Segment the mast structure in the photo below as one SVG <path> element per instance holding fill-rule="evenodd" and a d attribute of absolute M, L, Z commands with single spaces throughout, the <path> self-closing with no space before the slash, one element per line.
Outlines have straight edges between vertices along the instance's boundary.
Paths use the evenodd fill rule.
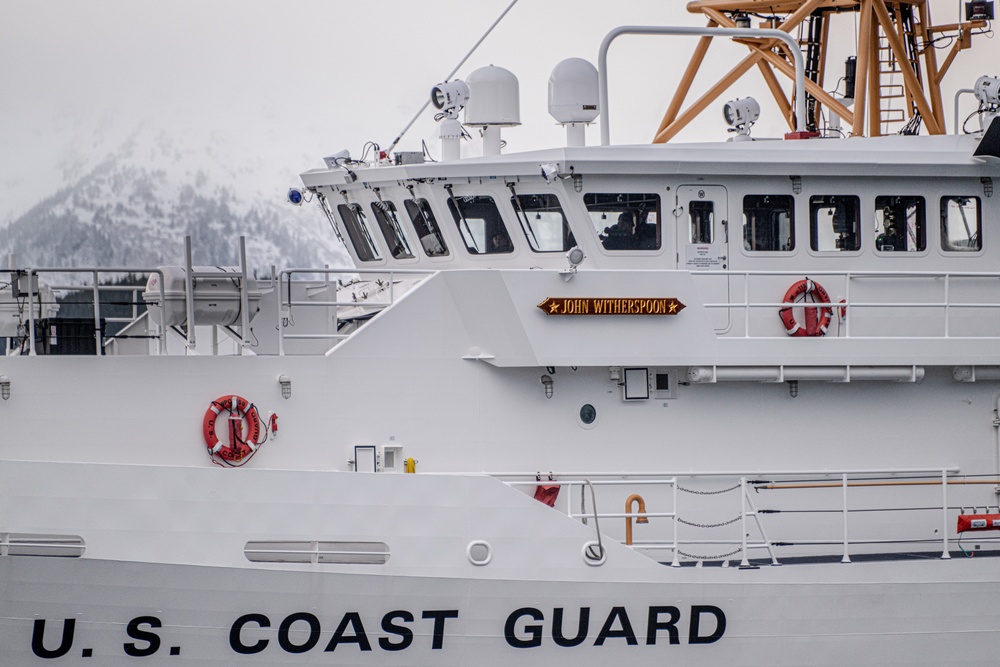
<path fill-rule="evenodd" d="M 928 134 L 945 134 L 945 113 L 940 84 L 959 52 L 971 48 L 972 36 L 988 30 L 988 21 L 974 17 L 963 22 L 940 25 L 931 23 L 929 0 L 694 0 L 687 5 L 689 12 L 706 15 L 709 28 L 755 27 L 781 29 L 796 38 L 804 55 L 809 130 L 821 129 L 826 112 L 841 118 L 844 133 L 853 136 L 877 136 L 896 133 L 917 134 L 922 124 Z M 664 143 L 670 140 L 735 82 L 755 69 L 761 74 L 791 130 L 795 129 L 794 104 L 782 87 L 779 75 L 792 79 L 794 70 L 787 45 L 776 40 L 735 39 L 747 47 L 750 53 L 687 108 L 681 109 L 714 37 L 701 37 L 654 137 L 653 143 Z M 846 91 L 829 93 L 823 81 L 828 69 L 828 46 L 838 40 L 841 44 L 846 37 L 831 34 L 831 16 L 846 13 L 855 14 L 856 50 L 845 66 Z M 943 46 L 948 52 L 940 63 L 937 50 Z"/>

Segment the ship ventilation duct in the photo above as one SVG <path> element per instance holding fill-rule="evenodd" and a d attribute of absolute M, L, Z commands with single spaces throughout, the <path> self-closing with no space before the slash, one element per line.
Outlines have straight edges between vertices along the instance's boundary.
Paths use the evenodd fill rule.
<path fill-rule="evenodd" d="M 499 155 L 501 147 L 500 128 L 504 126 L 516 126 L 521 124 L 519 110 L 519 84 L 515 75 L 506 69 L 490 65 L 476 70 L 469 75 L 466 80 L 470 91 L 469 100 L 465 107 L 464 124 L 483 128 L 483 155 Z"/>
<path fill-rule="evenodd" d="M 727 381 L 785 382 L 790 381 L 817 381 L 840 382 L 861 381 L 918 382 L 922 380 L 925 372 L 922 366 L 805 366 L 785 367 L 781 366 L 725 367 L 698 366 L 688 368 L 688 380 L 693 383 L 709 383 Z"/>
<path fill-rule="evenodd" d="M 550 75 L 548 86 L 548 111 L 555 120 L 566 127 L 567 135 L 567 146 L 585 146 L 585 127 L 599 116 L 599 78 L 597 69 L 589 62 L 580 58 L 569 58 L 558 63 Z"/>

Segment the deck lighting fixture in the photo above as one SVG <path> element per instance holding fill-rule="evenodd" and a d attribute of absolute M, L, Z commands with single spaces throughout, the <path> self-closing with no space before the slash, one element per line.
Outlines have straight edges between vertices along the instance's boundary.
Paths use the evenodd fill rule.
<path fill-rule="evenodd" d="M 457 117 L 458 111 L 462 109 L 469 100 L 470 92 L 469 86 L 463 81 L 458 79 L 449 82 L 441 83 L 433 87 L 431 91 L 431 101 L 436 108 L 447 114 Z"/>
<path fill-rule="evenodd" d="M 289 377 L 285 374 L 281 374 L 278 378 L 278 382 L 281 388 L 281 394 L 283 399 L 289 399 L 291 395 L 291 381 Z"/>
<path fill-rule="evenodd" d="M 544 386 L 546 398 L 551 399 L 553 395 L 553 390 L 554 382 L 551 376 L 547 374 L 545 374 L 540 377 L 541 382 Z"/>
<path fill-rule="evenodd" d="M 748 14 L 742 13 L 738 13 L 733 16 L 734 23 L 737 28 L 747 29 L 751 28 L 751 20 Z"/>
<path fill-rule="evenodd" d="M 737 132 L 741 135 L 748 136 L 750 127 L 759 119 L 760 113 L 760 107 L 758 102 L 752 97 L 733 100 L 726 103 L 723 110 L 724 117 L 732 132 Z"/>
<path fill-rule="evenodd" d="M 10 396 L 10 387 L 11 383 L 9 377 L 5 375 L 0 375 L 0 396 L 4 400 L 8 400 Z"/>
<path fill-rule="evenodd" d="M 296 188 L 289 188 L 287 195 L 287 201 L 292 204 L 297 206 L 301 206 L 306 200 L 304 194 L 300 189 Z"/>

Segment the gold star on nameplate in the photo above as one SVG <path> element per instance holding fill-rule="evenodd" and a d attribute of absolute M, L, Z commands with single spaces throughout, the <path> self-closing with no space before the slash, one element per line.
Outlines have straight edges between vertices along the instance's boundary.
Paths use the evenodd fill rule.
<path fill-rule="evenodd" d="M 549 313 L 558 313 L 560 304 L 554 300 L 549 303 Z"/>

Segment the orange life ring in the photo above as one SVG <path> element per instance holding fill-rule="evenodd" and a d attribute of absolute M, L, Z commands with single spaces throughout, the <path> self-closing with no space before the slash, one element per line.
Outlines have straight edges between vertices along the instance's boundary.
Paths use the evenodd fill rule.
<path fill-rule="evenodd" d="M 261 420 L 256 407 L 246 399 L 237 395 L 227 395 L 219 398 L 212 402 L 206 411 L 203 422 L 203 433 L 210 456 L 215 460 L 220 460 L 225 464 L 231 466 L 240 466 L 256 452 L 262 436 Z M 228 412 L 229 444 L 225 445 L 220 441 L 217 431 L 217 419 L 223 411 Z M 248 426 L 248 432 L 244 438 L 244 420 Z"/>
<path fill-rule="evenodd" d="M 805 314 L 805 326 L 798 324 L 794 318 L 792 307 L 788 306 L 779 310 L 779 315 L 788 335 L 802 337 L 809 336 L 814 337 L 826 335 L 832 317 L 832 308 L 804 308 Z M 801 297 L 803 301 L 811 296 L 813 303 L 831 303 L 828 293 L 820 284 L 806 278 L 795 283 L 786 291 L 783 301 L 789 304 L 796 304 Z"/>

